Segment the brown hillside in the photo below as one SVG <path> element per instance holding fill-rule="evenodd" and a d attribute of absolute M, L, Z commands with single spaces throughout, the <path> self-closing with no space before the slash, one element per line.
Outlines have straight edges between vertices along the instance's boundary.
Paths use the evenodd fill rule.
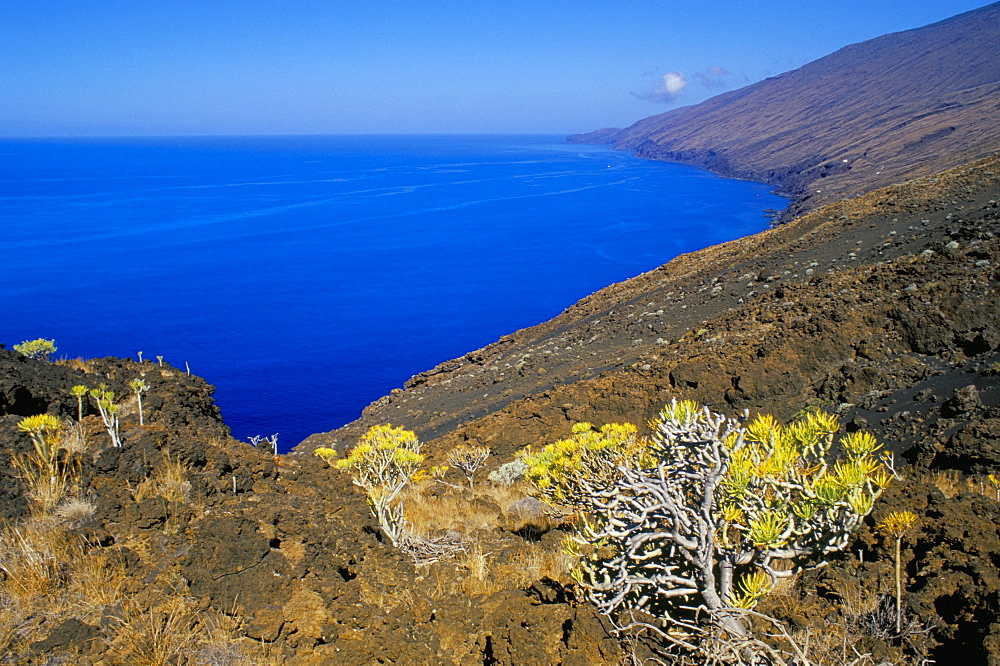
<path fill-rule="evenodd" d="M 650 117 L 614 134 L 606 129 L 569 138 L 573 141 L 607 143 L 644 157 L 698 164 L 724 175 L 771 183 L 796 200 L 786 216 L 909 178 L 926 175 L 1000 151 L 1000 3 L 996 3 L 931 25 L 854 44 L 800 68 L 694 105 Z"/>
<path fill-rule="evenodd" d="M 943 664 L 1000 663 L 1000 641 L 994 601 L 1000 590 L 992 559 L 1000 550 L 1000 506 L 984 476 L 1000 468 L 1000 291 L 1000 156 L 992 158 L 827 206 L 773 230 L 683 256 L 653 271 L 595 293 L 549 322 L 508 335 L 494 344 L 414 377 L 404 388 L 370 405 L 360 420 L 336 431 L 311 437 L 298 448 L 301 455 L 321 444 L 347 450 L 370 424 L 391 423 L 415 429 L 425 441 L 430 464 L 440 464 L 456 444 L 486 445 L 492 450 L 491 469 L 508 460 L 525 445 L 538 446 L 567 436 L 574 421 L 645 423 L 670 398 L 693 398 L 729 415 L 745 409 L 787 417 L 812 404 L 836 411 L 848 429 L 868 429 L 902 460 L 911 463 L 906 482 L 890 489 L 884 510 L 910 510 L 921 516 L 922 533 L 913 547 L 908 595 L 934 645 L 907 648 Z M 801 601 L 767 610 L 785 621 L 807 627 L 822 611 L 820 601 L 850 581 L 877 589 L 887 569 L 867 550 L 882 542 L 869 524 L 846 562 L 800 582 Z"/>
<path fill-rule="evenodd" d="M 976 268 L 976 260 L 989 261 L 1000 212 L 1000 159 L 995 157 L 950 172 L 886 188 L 822 209 L 776 229 L 679 257 L 664 266 L 592 294 L 549 322 L 511 334 L 491 345 L 411 378 L 404 388 L 368 406 L 361 419 L 337 431 L 305 440 L 303 450 L 334 442 L 343 449 L 374 423 L 394 423 L 415 429 L 425 439 L 441 438 L 442 446 L 472 439 L 508 455 L 523 445 L 543 443 L 565 434 L 573 421 L 647 421 L 671 396 L 692 397 L 729 413 L 749 407 L 788 416 L 816 397 L 852 405 L 869 403 L 868 393 L 901 387 L 957 363 L 954 354 L 975 356 L 998 347 L 1000 332 L 995 315 L 994 267 Z M 943 248 L 954 241 L 967 254 L 957 266 Z M 946 284 L 935 274 L 958 267 L 964 275 Z M 926 342 L 928 322 L 940 322 L 939 342 Z M 920 278 L 934 285 L 931 294 L 920 293 Z M 975 238 L 976 249 L 962 243 Z"/>

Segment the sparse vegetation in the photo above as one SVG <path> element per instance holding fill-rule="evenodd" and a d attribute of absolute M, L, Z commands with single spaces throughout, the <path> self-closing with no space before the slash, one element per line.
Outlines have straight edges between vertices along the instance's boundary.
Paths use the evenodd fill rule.
<path fill-rule="evenodd" d="M 142 401 L 142 394 L 148 391 L 150 387 L 144 379 L 137 378 L 130 381 L 128 385 L 129 387 L 135 394 L 137 401 L 139 416 L 139 422 L 140 426 L 145 425 Z M 141 351 L 140 353 L 140 363 L 141 361 Z"/>
<path fill-rule="evenodd" d="M 14 350 L 29 358 L 43 360 L 49 360 L 52 354 L 57 351 L 55 340 L 39 339 L 27 341 L 14 345 Z"/>
<path fill-rule="evenodd" d="M 161 464 L 157 465 L 152 475 L 143 480 L 137 485 L 133 495 L 134 500 L 139 502 L 152 497 L 159 497 L 168 502 L 186 502 L 190 498 L 191 484 L 187 477 L 191 467 L 178 459 L 170 456 L 169 452 L 165 452 Z"/>
<path fill-rule="evenodd" d="M 483 465 L 490 455 L 490 451 L 488 447 L 479 447 L 466 445 L 462 445 L 455 448 L 448 454 L 447 459 L 449 464 L 461 470 L 465 474 L 470 489 L 473 488 L 474 478 L 475 472 Z"/>
<path fill-rule="evenodd" d="M 112 446 L 117 447 L 122 447 L 122 441 L 120 435 L 120 418 L 121 406 L 115 402 L 115 393 L 102 384 L 98 388 L 90 390 L 90 394 L 97 406 L 100 416 L 109 435 Z"/>
<path fill-rule="evenodd" d="M 859 432 L 843 436 L 839 442 L 848 455 L 847 460 L 827 460 L 839 425 L 835 416 L 818 411 L 785 427 L 767 415 L 745 423 L 712 412 L 689 401 L 673 402 L 660 413 L 651 439 L 638 438 L 635 427 L 613 424 L 596 430 L 589 424 L 577 424 L 571 438 L 525 455 L 529 478 L 544 499 L 567 506 L 578 512 L 577 526 L 567 546 L 580 561 L 573 575 L 602 612 L 622 617 L 643 611 L 661 619 L 672 633 L 697 628 L 696 612 L 702 610 L 731 636 L 747 637 L 746 617 L 732 609 L 749 610 L 780 581 L 846 547 L 849 537 L 894 475 L 887 458 L 877 456 L 880 447 L 872 436 Z"/>

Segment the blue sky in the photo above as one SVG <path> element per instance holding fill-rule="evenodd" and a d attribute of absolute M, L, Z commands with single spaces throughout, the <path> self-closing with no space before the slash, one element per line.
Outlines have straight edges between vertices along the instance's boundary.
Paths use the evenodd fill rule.
<path fill-rule="evenodd" d="M 680 106 L 795 68 L 846 45 L 888 33 L 917 27 L 988 4 L 981 0 L 841 1 L 712 1 L 505 0 L 501 2 L 452 1 L 238 0 L 0 0 L 0 136 L 91 136 L 112 135 L 518 132 L 567 133 L 629 124 L 647 116 Z"/>

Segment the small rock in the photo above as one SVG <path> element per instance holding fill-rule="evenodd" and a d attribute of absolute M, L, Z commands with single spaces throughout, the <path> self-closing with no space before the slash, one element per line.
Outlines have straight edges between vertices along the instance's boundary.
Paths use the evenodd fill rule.
<path fill-rule="evenodd" d="M 99 634 L 99 628 L 85 623 L 75 618 L 69 618 L 61 623 L 58 627 L 54 629 L 46 639 L 31 644 L 30 649 L 36 652 L 48 653 L 59 648 L 63 648 L 73 645 L 82 647 L 86 645 Z M 53 663 L 48 661 L 44 663 Z"/>
<path fill-rule="evenodd" d="M 942 415 L 949 418 L 959 415 L 968 413 L 983 405 L 976 385 L 969 385 L 956 390 L 954 396 L 943 404 L 941 410 Z"/>
<path fill-rule="evenodd" d="M 279 606 L 271 605 L 260 609 L 253 617 L 245 630 L 246 635 L 252 639 L 269 643 L 277 639 L 284 624 L 282 610 Z"/>

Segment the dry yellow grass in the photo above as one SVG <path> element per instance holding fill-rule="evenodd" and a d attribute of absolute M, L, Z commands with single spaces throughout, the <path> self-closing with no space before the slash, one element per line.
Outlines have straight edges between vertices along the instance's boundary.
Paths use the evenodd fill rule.
<path fill-rule="evenodd" d="M 66 495 L 75 489 L 79 479 L 79 467 L 74 460 L 51 465 L 43 463 L 34 455 L 14 456 L 11 462 L 15 470 L 26 486 L 25 496 L 31 500 L 31 510 L 34 515 L 48 515 Z"/>
<path fill-rule="evenodd" d="M 196 606 L 193 599 L 180 595 L 165 598 L 159 605 L 148 607 L 137 603 L 134 599 L 128 601 L 114 631 L 114 637 L 109 646 L 122 664 L 133 664 L 137 666 L 165 666 L 169 664 L 186 664 L 195 663 L 198 650 L 208 636 L 205 626 L 198 622 Z"/>
<path fill-rule="evenodd" d="M 90 374 L 94 372 L 93 364 L 91 360 L 80 358 L 75 358 L 71 359 L 61 358 L 54 361 L 55 365 L 66 367 Z"/>
<path fill-rule="evenodd" d="M 542 505 L 528 495 L 526 486 L 483 483 L 473 488 L 450 486 L 432 478 L 425 478 L 411 484 L 402 497 L 409 529 L 417 536 L 430 537 L 441 534 L 458 535 L 466 546 L 450 564 L 468 572 L 460 579 L 443 580 L 440 567 L 435 565 L 429 573 L 438 582 L 431 595 L 436 598 L 461 593 L 477 596 L 489 595 L 502 590 L 525 589 L 538 580 L 546 578 L 570 583 L 569 573 L 575 561 L 563 552 L 559 544 L 552 540 L 542 541 L 534 540 L 540 535 L 563 523 L 563 517 L 546 514 Z"/>
<path fill-rule="evenodd" d="M 0 589 L 6 599 L 25 607 L 33 607 L 39 600 L 57 595 L 64 579 L 64 565 L 80 556 L 79 546 L 73 543 L 55 520 L 34 518 L 19 526 L 8 527 L 0 532 L 0 570 L 5 574 Z"/>
<path fill-rule="evenodd" d="M 406 518 L 417 535 L 426 535 L 442 531 L 454 531 L 464 535 L 469 535 L 481 530 L 494 530 L 499 527 L 514 529 L 529 525 L 535 530 L 543 531 L 559 525 L 561 520 L 542 513 L 535 502 L 527 495 L 523 486 L 509 486 L 490 484 L 482 484 L 474 489 L 448 489 L 441 493 L 441 486 L 431 478 L 410 485 L 402 498 L 406 511 Z"/>
<path fill-rule="evenodd" d="M 523 544 L 518 548 L 490 552 L 483 543 L 474 543 L 458 563 L 469 572 L 461 586 L 464 593 L 471 595 L 489 595 L 502 590 L 515 590 L 528 588 L 537 581 L 547 579 L 558 581 L 566 584 L 570 583 L 569 573 L 575 562 L 573 558 L 565 554 L 558 546 L 551 544 Z"/>
<path fill-rule="evenodd" d="M 1000 487 L 994 484 L 988 475 L 974 475 L 964 476 L 959 470 L 939 470 L 931 472 L 925 472 L 917 476 L 916 481 L 930 483 L 936 486 L 946 498 L 951 499 L 961 493 L 980 494 L 1000 502 Z"/>
<path fill-rule="evenodd" d="M 153 474 L 139 483 L 133 493 L 133 497 L 137 503 L 152 497 L 160 497 L 171 502 L 186 502 L 189 498 L 191 485 L 187 478 L 190 466 L 178 459 L 171 458 L 168 451 L 164 456 L 161 464 L 154 470 Z"/>
<path fill-rule="evenodd" d="M 4 575 L 0 585 L 0 655 L 19 655 L 26 644 L 41 638 L 38 619 L 47 618 L 51 623 L 74 617 L 96 625 L 106 611 L 121 601 L 120 594 L 125 577 L 122 565 L 101 548 L 91 548 L 83 538 L 67 532 L 64 522 L 56 516 L 34 516 L 21 524 L 0 529 L 0 570 Z"/>

